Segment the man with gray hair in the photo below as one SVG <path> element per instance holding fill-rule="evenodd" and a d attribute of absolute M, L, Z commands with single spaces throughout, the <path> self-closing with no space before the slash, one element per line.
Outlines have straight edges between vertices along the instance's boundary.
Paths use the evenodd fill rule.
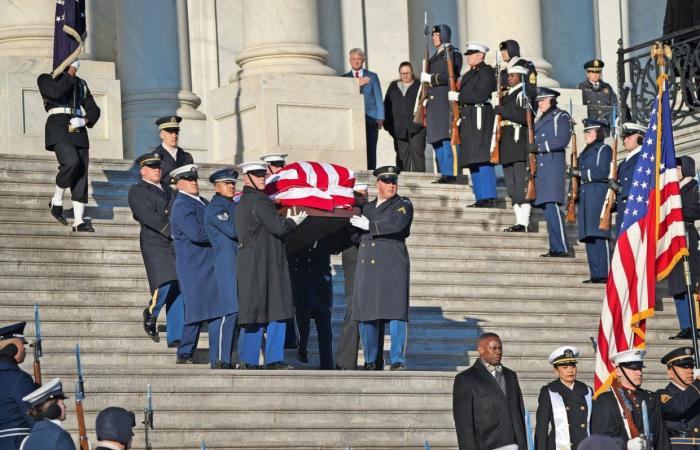
<path fill-rule="evenodd" d="M 363 68 L 365 60 L 365 54 L 363 50 L 359 48 L 353 48 L 349 53 L 349 58 L 351 69 L 342 76 L 355 78 L 361 93 L 364 97 L 365 109 L 366 140 L 367 162 L 367 170 L 374 170 L 376 167 L 376 147 L 378 135 L 378 130 L 383 127 L 385 116 L 383 99 L 380 82 L 377 74 Z"/>

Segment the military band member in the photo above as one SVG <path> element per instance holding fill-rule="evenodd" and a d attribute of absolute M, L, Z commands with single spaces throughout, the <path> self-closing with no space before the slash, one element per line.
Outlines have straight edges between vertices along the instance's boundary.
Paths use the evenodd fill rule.
<path fill-rule="evenodd" d="M 659 403 L 658 398 L 655 393 L 642 389 L 641 385 L 643 380 L 643 361 L 646 351 L 639 349 L 633 349 L 620 352 L 610 357 L 615 368 L 614 374 L 615 378 L 610 389 L 600 394 L 593 403 L 590 425 L 591 434 L 602 434 L 619 437 L 627 441 L 627 450 L 644 450 L 652 448 L 656 450 L 670 450 L 671 446 Z M 646 403 L 649 421 L 649 431 L 644 429 L 642 413 L 642 402 Z M 651 443 L 645 440 L 644 435 L 651 435 Z"/>
<path fill-rule="evenodd" d="M 494 111 L 490 101 L 492 93 L 496 90 L 495 70 L 484 62 L 485 55 L 489 49 L 486 45 L 478 42 L 468 42 L 465 54 L 467 64 L 470 68 L 461 78 L 459 92 L 449 91 L 448 98 L 452 101 L 459 101 L 460 107 L 460 135 L 461 139 L 460 154 L 460 167 L 469 167 L 476 201 L 468 207 L 494 207 L 496 203 L 496 178 L 494 166 L 490 162 L 491 152 L 491 142 L 494 124 Z"/>
<path fill-rule="evenodd" d="M 484 333 L 479 338 L 477 345 L 479 358 L 471 367 L 460 373 L 455 377 L 453 389 L 453 415 L 460 450 L 511 448 L 528 449 L 524 418 L 526 413 L 522 395 L 516 373 L 502 365 L 503 347 L 500 337 L 494 333 Z"/>
<path fill-rule="evenodd" d="M 30 406 L 29 414 L 36 421 L 29 434 L 22 443 L 21 448 L 25 450 L 75 450 L 75 446 L 69 434 L 64 430 L 63 423 L 66 418 L 66 406 L 64 402 L 66 398 L 62 389 L 60 378 L 55 378 L 21 399 Z"/>
<path fill-rule="evenodd" d="M 605 124 L 591 119 L 584 119 L 584 138 L 587 145 L 578 156 L 578 169 L 569 168 L 569 175 L 580 177 L 580 187 L 577 217 L 578 227 L 578 239 L 585 244 L 589 264 L 590 278 L 583 283 L 603 284 L 607 282 L 610 259 L 610 243 L 611 235 L 610 230 L 601 230 L 599 227 L 601 211 L 607 194 L 612 150 L 610 146 L 604 143 L 605 133 Z"/>
<path fill-rule="evenodd" d="M 231 169 L 222 169 L 215 172 L 209 177 L 209 181 L 213 184 L 216 192 L 205 209 L 204 218 L 205 230 L 214 251 L 214 273 L 217 285 L 218 305 L 221 315 L 209 323 L 208 327 L 210 335 L 214 328 L 219 338 L 215 344 L 216 360 L 215 367 L 223 369 L 233 369 L 232 360 L 232 353 L 234 348 L 238 314 L 237 289 L 237 279 L 235 275 L 237 268 L 238 240 L 235 225 L 235 216 L 236 204 L 234 203 L 235 185 L 238 173 Z"/>
<path fill-rule="evenodd" d="M 154 149 L 154 152 L 159 154 L 162 161 L 161 182 L 165 184 L 169 184 L 171 180 L 170 175 L 173 170 L 186 165 L 193 164 L 193 156 L 178 146 L 179 138 L 181 117 L 173 115 L 157 119 L 155 123 L 158 127 L 160 136 L 162 143 Z"/>
<path fill-rule="evenodd" d="M 539 395 L 536 416 L 535 450 L 554 450 L 565 449 L 576 450 L 578 446 L 589 434 L 589 424 L 592 405 L 593 391 L 589 386 L 577 380 L 577 359 L 579 355 L 578 348 L 571 346 L 563 346 L 551 353 L 548 360 L 553 366 L 557 379 L 542 387 Z"/>
<path fill-rule="evenodd" d="M 133 429 L 136 425 L 134 413 L 123 408 L 119 407 L 107 407 L 97 415 L 95 423 L 95 430 L 98 441 L 97 446 L 95 450 L 124 450 L 131 449 L 134 435 Z"/>
<path fill-rule="evenodd" d="M 534 126 L 535 142 L 538 148 L 537 159 L 537 168 L 535 180 L 536 194 L 535 206 L 543 209 L 546 222 L 549 241 L 549 250 L 541 257 L 569 257 L 565 227 L 564 216 L 560 206 L 566 203 L 566 148 L 570 140 L 572 127 L 571 118 L 568 113 L 557 107 L 557 98 L 560 94 L 556 90 L 540 87 L 538 91 L 537 99 L 539 114 Z"/>
<path fill-rule="evenodd" d="M 616 216 L 615 230 L 618 237 L 633 180 L 634 171 L 636 166 L 644 136 L 646 132 L 646 127 L 635 123 L 628 122 L 622 126 L 621 135 L 623 142 L 623 147 L 627 153 L 624 160 L 618 164 L 617 172 L 618 178 L 617 183 L 610 183 L 617 193 L 615 210 Z"/>
<path fill-rule="evenodd" d="M 236 209 L 235 224 L 239 241 L 239 258 L 244 264 L 237 264 L 239 315 L 239 322 L 242 328 L 239 345 L 240 363 L 239 369 L 257 368 L 259 359 L 263 333 L 266 333 L 265 367 L 269 369 L 284 369 L 291 368 L 284 360 L 285 321 L 292 318 L 294 314 L 288 265 L 283 237 L 292 232 L 306 219 L 308 213 L 304 212 L 285 218 L 281 217 L 270 199 L 264 192 L 265 182 L 268 172 L 265 164 L 254 162 L 247 162 L 239 165 L 244 181 L 243 194 Z"/>
<path fill-rule="evenodd" d="M 407 370 L 406 360 L 407 327 L 409 303 L 410 261 L 405 242 L 409 235 L 413 217 L 413 206 L 409 199 L 397 194 L 399 169 L 394 166 L 384 166 L 374 170 L 373 175 L 377 177 L 376 186 L 378 193 L 376 199 L 362 206 L 362 216 L 353 216 L 349 222 L 361 231 L 359 252 L 353 292 L 355 296 L 352 314 L 352 319 L 360 322 L 359 329 L 364 352 L 365 370 L 376 370 L 379 350 L 378 346 L 380 330 L 389 321 L 391 339 L 391 370 Z"/>
<path fill-rule="evenodd" d="M 661 358 L 661 363 L 667 366 L 667 372 L 670 382 L 664 389 L 656 390 L 660 400 L 660 406 L 667 430 L 671 439 L 672 449 L 677 450 L 692 450 L 700 448 L 700 381 L 694 367 L 693 347 L 681 347 L 671 351 Z"/>
<path fill-rule="evenodd" d="M 451 28 L 447 25 L 442 24 L 433 26 L 431 36 L 436 52 L 430 59 L 429 63 L 430 73 L 421 72 L 420 81 L 428 86 L 428 96 L 426 109 L 427 121 L 427 134 L 426 139 L 433 147 L 441 176 L 435 183 L 455 183 L 459 163 L 457 151 L 451 144 L 450 136 L 451 122 L 451 108 L 448 100 L 449 80 L 446 52 L 451 54 L 455 77 L 459 76 L 462 65 L 462 56 L 457 48 L 451 44 Z"/>
<path fill-rule="evenodd" d="M 529 227 L 531 204 L 526 198 L 528 171 L 527 163 L 528 153 L 527 103 L 523 91 L 523 81 L 527 74 L 527 69 L 519 64 L 508 68 L 508 84 L 510 88 L 502 100 L 502 104 L 495 107 L 496 114 L 501 114 L 502 135 L 500 150 L 500 161 L 503 167 L 508 196 L 511 198 L 516 219 L 516 224 L 505 229 L 504 232 L 525 232 L 530 231 Z"/>
<path fill-rule="evenodd" d="M 129 188 L 128 201 L 133 217 L 141 226 L 139 243 L 150 287 L 151 299 L 147 308 L 143 310 L 144 329 L 151 338 L 158 339 L 157 320 L 163 307 L 166 306 L 167 334 L 168 347 L 177 347 L 181 338 L 184 318 L 184 306 L 177 278 L 175 263 L 175 252 L 171 236 L 170 215 L 175 194 L 167 183 L 161 183 L 162 161 L 160 153 L 150 152 L 138 157 L 135 162 L 140 171 L 141 181 Z"/>
<path fill-rule="evenodd" d="M 618 104 L 618 99 L 612 87 L 607 83 L 601 80 L 601 73 L 604 66 L 604 62 L 598 59 L 594 59 L 583 64 L 588 78 L 577 86 L 582 90 L 582 98 L 583 104 L 587 106 L 587 114 L 588 118 L 605 123 L 608 127 L 612 127 L 611 121 L 612 113 L 612 108 Z"/>
<path fill-rule="evenodd" d="M 527 90 L 528 97 L 532 102 L 536 96 L 537 82 L 537 72 L 534 63 L 521 57 L 519 43 L 514 40 L 510 39 L 500 42 L 499 47 L 502 60 L 507 63 L 506 67 L 501 70 L 499 75 L 501 78 L 501 89 L 507 91 L 509 87 L 508 80 L 508 69 L 516 65 L 526 68 L 527 72 L 524 82 Z M 533 108 L 535 106 L 533 101 Z"/>
<path fill-rule="evenodd" d="M 84 220 L 83 216 L 88 197 L 89 140 L 86 128 L 92 128 L 100 117 L 100 109 L 95 102 L 86 81 L 76 75 L 80 62 L 75 60 L 66 70 L 54 79 L 51 74 L 43 74 L 38 77 L 37 83 L 48 116 L 45 127 L 45 149 L 54 153 L 59 164 L 59 170 L 56 176 L 54 194 L 49 204 L 52 216 L 66 226 L 68 222 L 63 212 L 63 195 L 66 189 L 70 188 L 73 208 L 73 232 L 94 232 L 92 225 Z"/>
<path fill-rule="evenodd" d="M 22 398 L 33 391 L 38 387 L 34 382 L 29 374 L 23 371 L 18 365 L 25 361 L 26 353 L 24 330 L 27 322 L 21 322 L 0 328 L 0 385 L 4 387 L 0 392 L 0 449 L 7 450 L 18 450 L 21 442 L 29 433 L 34 421 L 27 413 L 29 409 Z"/>

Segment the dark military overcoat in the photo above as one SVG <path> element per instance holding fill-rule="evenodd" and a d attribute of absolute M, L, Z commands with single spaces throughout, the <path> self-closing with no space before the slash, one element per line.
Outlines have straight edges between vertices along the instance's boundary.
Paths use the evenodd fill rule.
<path fill-rule="evenodd" d="M 429 62 L 430 66 L 431 83 L 428 89 L 427 120 L 427 133 L 426 142 L 433 143 L 450 137 L 450 104 L 447 97 L 449 89 L 449 81 L 447 60 L 444 51 L 439 51 L 432 56 Z M 462 63 L 462 56 L 457 48 L 450 46 L 455 78 L 459 77 Z"/>
<path fill-rule="evenodd" d="M 577 214 L 579 242 L 590 237 L 612 238 L 610 230 L 601 230 L 599 227 L 601 211 L 608 191 L 608 179 L 610 171 L 610 164 L 612 157 L 612 148 L 600 140 L 586 146 L 579 156 L 578 161 L 578 167 L 581 173 L 581 181 Z"/>
<path fill-rule="evenodd" d="M 540 450 L 556 450 L 570 444 L 572 450 L 576 449 L 580 442 L 588 436 L 593 392 L 591 388 L 579 381 L 575 381 L 573 389 L 566 386 L 558 379 L 542 387 L 539 395 L 536 416 L 535 449 Z M 562 438 L 564 434 L 568 435 L 568 442 L 557 442 L 558 430 Z"/>
<path fill-rule="evenodd" d="M 29 409 L 28 404 L 22 401 L 23 397 L 32 392 L 38 387 L 34 382 L 29 374 L 23 371 L 11 357 L 2 354 L 0 358 L 0 384 L 3 388 L 0 392 L 0 449 L 15 449 L 19 448 L 20 443 L 29 433 L 34 421 L 27 413 Z"/>
<path fill-rule="evenodd" d="M 465 73 L 461 78 L 459 99 L 461 120 L 460 125 L 461 144 L 460 149 L 460 167 L 466 167 L 473 164 L 489 163 L 491 144 L 495 115 L 490 101 L 492 93 L 496 90 L 496 76 L 494 68 L 482 62 Z"/>

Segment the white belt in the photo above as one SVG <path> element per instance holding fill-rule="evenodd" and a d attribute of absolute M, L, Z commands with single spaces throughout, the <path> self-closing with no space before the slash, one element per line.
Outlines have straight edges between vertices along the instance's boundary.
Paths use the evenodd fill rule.
<path fill-rule="evenodd" d="M 83 113 L 81 109 L 75 110 L 71 108 L 65 107 L 56 107 L 48 110 L 48 114 L 50 115 L 61 114 L 69 114 L 74 115 L 78 117 L 82 117 Z"/>

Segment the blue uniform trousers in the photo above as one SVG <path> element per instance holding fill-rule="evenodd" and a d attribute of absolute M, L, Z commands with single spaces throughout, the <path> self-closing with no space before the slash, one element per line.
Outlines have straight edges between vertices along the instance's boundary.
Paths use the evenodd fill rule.
<path fill-rule="evenodd" d="M 468 166 L 472 180 L 472 185 L 476 200 L 489 199 L 494 199 L 497 197 L 496 188 L 496 180 L 495 167 L 489 163 L 485 163 L 483 164 L 476 164 Z"/>
<path fill-rule="evenodd" d="M 547 228 L 549 241 L 549 251 L 562 252 L 568 253 L 568 248 L 566 240 L 564 216 L 562 211 L 556 202 L 549 202 L 544 204 L 543 210 L 545 219 L 547 224 Z"/>
<path fill-rule="evenodd" d="M 299 348 L 305 350 L 307 349 L 310 331 L 310 320 L 314 320 L 317 332 L 319 350 L 320 368 L 323 370 L 334 370 L 332 343 L 333 336 L 331 322 L 331 313 L 330 308 L 324 310 L 311 307 L 309 308 L 295 308 L 296 319 L 299 332 Z"/>
<path fill-rule="evenodd" d="M 589 237 L 584 240 L 587 254 L 590 273 L 591 278 L 607 278 L 609 273 L 610 251 L 609 240 L 601 237 Z"/>
<path fill-rule="evenodd" d="M 365 362 L 372 363 L 376 363 L 379 351 L 384 351 L 378 347 L 380 328 L 384 328 L 386 321 L 379 320 L 373 321 L 360 322 L 359 326 L 360 336 L 362 342 Z M 389 320 L 391 341 L 390 358 L 392 364 L 401 363 L 406 364 L 407 327 L 407 322 L 399 320 Z"/>
<path fill-rule="evenodd" d="M 688 300 L 688 296 L 687 292 L 682 294 L 678 294 L 674 296 L 674 300 L 678 319 L 680 328 L 681 331 L 687 328 L 691 328 L 691 318 L 689 308 Z"/>
<path fill-rule="evenodd" d="M 258 365 L 263 333 L 266 332 L 266 342 L 264 358 L 266 364 L 283 361 L 284 359 L 284 346 L 286 327 L 285 321 L 274 321 L 266 324 L 259 324 L 247 325 L 242 328 L 239 343 L 239 350 L 240 360 L 249 365 Z"/>
<path fill-rule="evenodd" d="M 177 356 L 181 358 L 191 357 L 197 345 L 201 328 L 204 323 L 208 323 L 209 351 L 209 358 L 210 366 L 214 367 L 218 361 L 230 364 L 234 344 L 237 319 L 238 313 L 234 313 L 206 321 L 198 322 L 184 325 L 181 343 L 177 351 Z"/>
<path fill-rule="evenodd" d="M 158 317 L 164 305 L 166 307 L 167 339 L 168 344 L 181 340 L 183 330 L 184 316 L 184 303 L 180 291 L 178 283 L 175 279 L 161 284 L 154 292 L 149 307 L 149 311 L 154 317 Z"/>
<path fill-rule="evenodd" d="M 431 143 L 434 149 L 439 170 L 442 176 L 457 176 L 457 155 L 456 148 L 452 147 L 450 139 L 443 139 L 443 140 Z"/>

